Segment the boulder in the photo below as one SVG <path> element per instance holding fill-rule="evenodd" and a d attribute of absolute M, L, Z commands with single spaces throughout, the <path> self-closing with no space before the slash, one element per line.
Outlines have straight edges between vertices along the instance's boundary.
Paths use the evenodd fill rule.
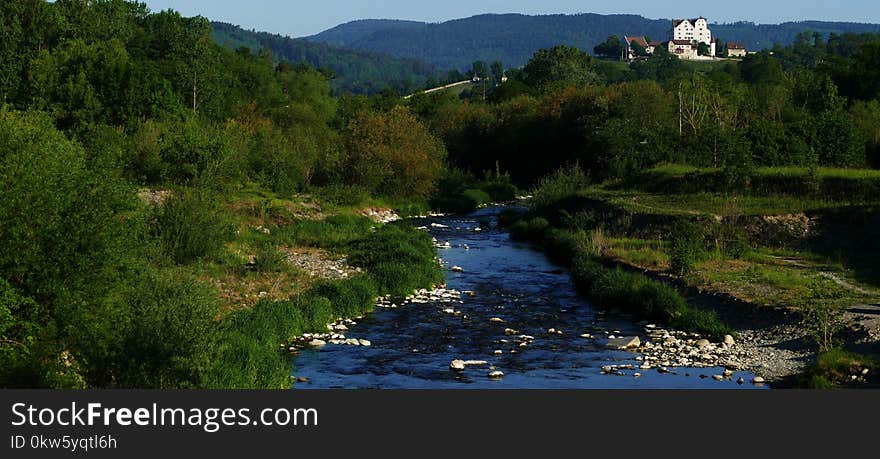
<path fill-rule="evenodd" d="M 624 350 L 629 349 L 638 348 L 641 344 L 639 337 L 618 337 L 611 339 L 607 342 L 606 347 L 614 349 Z"/>
<path fill-rule="evenodd" d="M 451 269 L 452 272 L 463 273 L 464 271 L 464 269 L 462 267 L 458 266 L 453 266 Z"/>
<path fill-rule="evenodd" d="M 705 339 L 701 339 L 696 342 L 696 346 L 702 349 L 708 348 L 711 344 L 711 342 Z"/>
<path fill-rule="evenodd" d="M 504 323 L 505 321 L 503 319 L 495 317 L 489 319 L 489 322 L 496 323 Z"/>
<path fill-rule="evenodd" d="M 319 339 L 315 339 L 311 341 L 310 340 L 309 345 L 313 347 L 321 347 L 326 346 L 327 343 L 324 341 Z"/>
<path fill-rule="evenodd" d="M 735 339 L 730 335 L 725 335 L 723 341 L 724 344 L 728 346 L 732 346 L 735 345 Z"/>
<path fill-rule="evenodd" d="M 465 369 L 466 365 L 465 361 L 461 360 L 453 360 L 450 365 L 450 369 L 457 371 L 462 371 Z"/>
<path fill-rule="evenodd" d="M 752 383 L 756 385 L 763 384 L 765 383 L 765 379 L 763 377 L 757 376 L 752 381 Z"/>
<path fill-rule="evenodd" d="M 504 373 L 500 371 L 496 370 L 491 372 L 488 375 L 489 378 L 494 379 L 500 379 L 504 377 Z"/>

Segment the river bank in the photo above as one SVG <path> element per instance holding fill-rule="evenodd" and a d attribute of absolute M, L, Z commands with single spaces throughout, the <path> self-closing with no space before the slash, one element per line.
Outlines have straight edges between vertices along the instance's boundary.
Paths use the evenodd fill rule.
<path fill-rule="evenodd" d="M 423 291 L 406 299 L 382 298 L 374 313 L 319 336 L 305 336 L 296 344 L 293 364 L 300 388 L 766 388 L 759 374 L 723 366 L 722 359 L 740 351 L 743 344 L 723 345 L 719 342 L 701 348 L 700 336 L 676 337 L 682 346 L 667 349 L 661 330 L 627 315 L 608 313 L 581 299 L 572 286 L 568 273 L 550 263 L 545 256 L 528 245 L 510 240 L 509 234 L 498 229 L 494 218 L 501 209 L 489 208 L 470 215 L 423 219 L 411 223 L 434 236 L 448 278 L 445 289 Z M 639 337 L 639 348 L 628 348 L 620 342 Z M 703 351 L 680 362 L 678 355 L 686 356 L 695 347 Z M 674 351 L 676 358 L 662 356 Z"/>

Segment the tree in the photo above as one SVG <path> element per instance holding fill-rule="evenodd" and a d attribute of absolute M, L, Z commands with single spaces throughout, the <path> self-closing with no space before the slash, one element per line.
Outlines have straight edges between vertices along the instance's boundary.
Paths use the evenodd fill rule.
<path fill-rule="evenodd" d="M 496 60 L 492 62 L 491 66 L 491 70 L 492 76 L 496 84 L 502 83 L 502 78 L 504 75 L 504 67 L 501 61 Z"/>
<path fill-rule="evenodd" d="M 594 48 L 594 54 L 608 58 L 619 58 L 623 55 L 624 47 L 619 36 L 615 35 L 610 35 L 605 41 Z"/>
<path fill-rule="evenodd" d="M 431 134 L 406 108 L 396 107 L 385 113 L 360 112 L 352 119 L 345 132 L 345 151 L 342 168 L 346 177 L 346 182 L 383 195 L 399 197 L 429 198 L 441 174 L 446 153 L 442 143 Z"/>
<path fill-rule="evenodd" d="M 535 88 L 544 88 L 550 85 L 560 86 L 580 86 L 596 84 L 600 82 L 600 78 L 595 71 L 591 57 L 584 52 L 576 48 L 567 46 L 557 46 L 550 49 L 543 49 L 536 52 L 532 58 L 523 69 L 525 83 Z"/>
<path fill-rule="evenodd" d="M 471 75 L 483 79 L 488 78 L 490 70 L 488 64 L 484 61 L 477 61 L 473 63 L 471 71 Z"/>
<path fill-rule="evenodd" d="M 698 54 L 701 56 L 710 56 L 711 52 L 710 46 L 703 42 L 698 43 Z"/>

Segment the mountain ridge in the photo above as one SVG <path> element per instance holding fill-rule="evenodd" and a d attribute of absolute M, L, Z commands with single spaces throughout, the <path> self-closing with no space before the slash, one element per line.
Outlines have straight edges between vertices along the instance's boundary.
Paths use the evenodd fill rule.
<path fill-rule="evenodd" d="M 540 15 L 506 14 L 485 14 L 435 23 L 387 19 L 350 21 L 304 39 L 353 49 L 375 51 L 398 57 L 418 59 L 442 69 L 466 69 L 476 60 L 502 60 L 509 68 L 524 65 L 532 54 L 539 49 L 561 44 L 573 46 L 592 52 L 593 47 L 602 42 L 610 35 L 646 35 L 656 39 L 665 38 L 671 27 L 671 19 L 651 19 L 635 14 L 617 14 L 605 15 L 593 13 Z M 800 32 L 817 31 L 825 35 L 832 33 L 880 33 L 880 24 L 805 20 L 770 24 L 759 24 L 746 21 L 710 24 L 714 34 L 723 40 L 741 42 L 755 50 L 772 47 L 776 43 L 784 45 L 792 43 Z"/>

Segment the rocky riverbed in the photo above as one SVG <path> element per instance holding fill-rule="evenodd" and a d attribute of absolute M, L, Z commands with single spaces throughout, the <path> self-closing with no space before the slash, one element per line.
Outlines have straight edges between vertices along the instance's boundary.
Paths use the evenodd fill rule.
<path fill-rule="evenodd" d="M 594 308 L 573 290 L 568 273 L 551 264 L 543 254 L 513 241 L 492 223 L 498 209 L 484 209 L 468 217 L 432 216 L 415 221 L 415 225 L 432 234 L 440 251 L 441 263 L 447 271 L 447 287 L 421 291 L 407 298 L 379 298 L 375 312 L 363 318 L 336 321 L 323 333 L 303 336 L 288 347 L 295 352 L 293 373 L 304 381 L 298 388 L 764 388 L 760 382 L 768 373 L 750 373 L 748 365 L 736 365 L 734 359 L 744 359 L 749 348 L 745 341 L 728 344 L 699 342 L 701 338 L 655 327 Z"/>

